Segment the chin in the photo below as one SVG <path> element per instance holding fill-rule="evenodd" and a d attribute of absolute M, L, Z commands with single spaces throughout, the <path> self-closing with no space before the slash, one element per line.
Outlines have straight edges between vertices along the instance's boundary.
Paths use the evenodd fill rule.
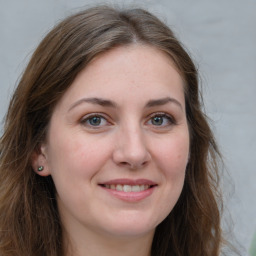
<path fill-rule="evenodd" d="M 107 231 L 110 236 L 126 239 L 124 238 L 134 238 L 141 237 L 149 235 L 154 234 L 155 230 L 155 228 L 151 229 L 147 228 L 141 228 L 135 227 L 131 228 L 131 226 L 129 229 L 125 227 L 118 227 L 118 228 L 110 230 Z"/>
<path fill-rule="evenodd" d="M 105 231 L 110 234 L 114 236 L 123 237 L 135 237 L 144 236 L 148 234 L 154 234 L 154 233 L 156 226 L 162 221 L 157 222 L 150 219 L 146 222 L 146 218 L 139 218 L 135 216 L 135 218 L 132 216 L 126 216 L 119 220 L 117 219 L 116 218 L 114 222 L 108 222 L 109 226 L 105 226 Z"/>

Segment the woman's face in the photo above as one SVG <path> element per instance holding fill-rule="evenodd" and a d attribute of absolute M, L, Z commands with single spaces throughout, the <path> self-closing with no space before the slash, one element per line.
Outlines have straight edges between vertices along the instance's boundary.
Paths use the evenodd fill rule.
<path fill-rule="evenodd" d="M 156 226 L 171 212 L 179 197 L 183 186 L 185 173 L 189 152 L 189 135 L 186 117 L 183 84 L 182 79 L 171 60 L 159 50 L 148 46 L 135 45 L 116 48 L 96 57 L 76 78 L 55 108 L 50 123 L 46 142 L 41 147 L 41 153 L 37 159 L 37 165 L 44 165 L 44 169 L 39 175 L 51 175 L 56 187 L 56 196 L 62 222 L 68 232 L 96 232 L 101 234 L 119 236 L 135 236 L 153 234 Z"/>

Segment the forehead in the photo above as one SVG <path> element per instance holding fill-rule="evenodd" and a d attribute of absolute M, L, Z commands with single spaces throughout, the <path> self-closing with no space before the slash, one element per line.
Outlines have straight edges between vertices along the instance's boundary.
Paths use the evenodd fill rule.
<path fill-rule="evenodd" d="M 128 46 L 120 46 L 99 55 L 92 60 L 77 76 L 64 96 L 67 100 L 76 99 L 83 96 L 92 97 L 99 96 L 105 98 L 112 98 L 114 97 L 119 100 L 127 100 L 129 95 L 135 97 L 137 93 L 144 97 L 164 97 L 167 93 L 174 94 L 181 99 L 184 95 L 184 87 L 182 78 L 179 73 L 170 56 L 159 50 L 153 47 L 145 45 L 130 45 Z"/>
<path fill-rule="evenodd" d="M 125 45 L 119 46 L 107 51 L 97 55 L 93 59 L 87 66 L 85 69 L 88 71 L 92 69 L 96 70 L 96 67 L 100 72 L 101 68 L 107 69 L 111 68 L 110 63 L 116 64 L 121 68 L 126 64 L 132 64 L 138 68 L 139 66 L 146 71 L 155 70 L 157 73 L 161 70 L 157 68 L 159 67 L 171 68 L 174 69 L 182 76 L 181 72 L 175 64 L 171 56 L 165 52 L 153 46 L 145 44 L 131 44 L 129 45 Z M 128 74 L 129 69 L 126 69 Z M 138 69 L 138 72 L 142 70 Z M 120 71 L 124 71 L 123 69 Z"/>

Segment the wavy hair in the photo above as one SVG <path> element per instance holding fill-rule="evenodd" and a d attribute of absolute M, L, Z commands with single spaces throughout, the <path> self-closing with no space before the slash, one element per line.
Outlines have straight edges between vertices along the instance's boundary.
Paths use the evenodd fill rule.
<path fill-rule="evenodd" d="M 55 106 L 77 75 L 96 56 L 118 46 L 136 44 L 150 45 L 166 53 L 174 62 L 184 81 L 185 89 L 186 116 L 189 124 L 190 136 L 190 157 L 186 172 L 184 187 L 180 197 L 174 208 L 164 221 L 156 229 L 152 246 L 151 256 L 165 256 L 169 255 L 184 256 L 215 256 L 219 255 L 222 242 L 222 235 L 220 225 L 222 198 L 218 188 L 219 171 L 218 163 L 220 159 L 220 155 L 206 117 L 202 110 L 202 103 L 199 90 L 197 69 L 187 52 L 168 27 L 151 13 L 141 9 L 134 9 L 122 10 L 106 6 L 98 6 L 80 12 L 68 17 L 52 29 L 40 43 L 23 74 L 10 102 L 0 143 L 0 255 L 5 256 L 63 256 L 62 229 L 55 197 L 55 187 L 51 177 L 41 177 L 34 172 L 31 165 L 31 159 L 33 154 L 46 137 L 48 124 Z"/>

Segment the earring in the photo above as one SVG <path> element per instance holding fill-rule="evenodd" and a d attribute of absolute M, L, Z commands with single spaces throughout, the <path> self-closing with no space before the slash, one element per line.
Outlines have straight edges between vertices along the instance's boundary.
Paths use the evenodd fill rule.
<path fill-rule="evenodd" d="M 39 172 L 43 171 L 44 167 L 45 166 L 39 166 L 38 169 Z"/>

